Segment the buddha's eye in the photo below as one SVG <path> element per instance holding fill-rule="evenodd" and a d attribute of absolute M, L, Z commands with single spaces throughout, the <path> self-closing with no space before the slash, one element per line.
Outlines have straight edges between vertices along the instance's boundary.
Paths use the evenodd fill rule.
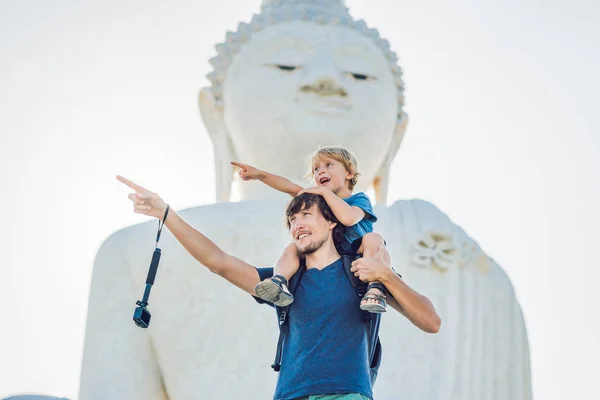
<path fill-rule="evenodd" d="M 275 66 L 281 70 L 286 71 L 293 71 L 299 68 L 299 67 L 291 65 L 279 65 L 279 64 Z"/>
<path fill-rule="evenodd" d="M 375 80 L 376 78 L 372 76 L 366 75 L 368 74 L 354 73 L 350 73 L 351 76 L 356 80 L 366 81 L 371 80 Z"/>

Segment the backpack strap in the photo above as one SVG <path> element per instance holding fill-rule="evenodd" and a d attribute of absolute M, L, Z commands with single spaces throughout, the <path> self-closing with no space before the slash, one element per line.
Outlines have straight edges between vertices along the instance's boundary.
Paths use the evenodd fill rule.
<path fill-rule="evenodd" d="M 283 345 L 284 341 L 289 331 L 289 326 L 287 323 L 287 319 L 289 312 L 290 305 L 283 307 L 275 306 L 278 318 L 279 330 L 280 331 L 278 340 L 276 353 L 274 362 L 271 366 L 275 372 L 280 372 L 281 364 Z M 290 281 L 289 290 L 294 295 L 306 270 L 304 260 L 302 260 L 299 269 Z"/>
<path fill-rule="evenodd" d="M 371 380 L 371 384 L 374 385 L 378 372 L 379 366 L 381 362 L 381 357 L 382 349 L 380 340 L 377 334 L 381 319 L 381 314 L 371 313 L 367 311 L 363 311 L 363 318 L 367 326 L 369 339 L 372 344 L 368 351 Z M 351 284 L 355 289 L 358 296 L 362 298 L 369 289 L 369 285 L 357 278 L 351 270 L 352 262 L 360 257 L 360 255 L 356 254 L 354 255 L 343 255 L 342 258 L 344 269 L 347 277 Z"/>
<path fill-rule="evenodd" d="M 357 254 L 352 255 L 344 254 L 342 257 L 343 266 L 347 277 L 353 288 L 355 288 L 357 295 L 362 298 L 365 294 L 367 290 L 367 284 L 363 282 L 357 277 L 354 274 L 351 270 L 352 262 L 359 258 L 361 256 Z"/>

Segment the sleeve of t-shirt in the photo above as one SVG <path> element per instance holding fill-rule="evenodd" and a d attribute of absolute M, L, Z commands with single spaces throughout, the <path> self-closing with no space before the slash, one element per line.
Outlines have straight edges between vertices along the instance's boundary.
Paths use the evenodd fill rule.
<path fill-rule="evenodd" d="M 269 278 L 273 276 L 273 268 L 256 268 L 257 271 L 259 275 L 260 281 L 262 281 Z M 273 304 L 259 298 L 255 296 L 251 296 L 260 304 L 266 304 L 271 306 L 275 306 Z"/>
<path fill-rule="evenodd" d="M 350 206 L 356 206 L 362 209 L 365 213 L 365 219 L 369 220 L 373 222 L 377 221 L 377 218 L 374 213 L 371 202 L 368 196 L 364 192 L 359 192 L 348 199 L 347 202 Z"/>

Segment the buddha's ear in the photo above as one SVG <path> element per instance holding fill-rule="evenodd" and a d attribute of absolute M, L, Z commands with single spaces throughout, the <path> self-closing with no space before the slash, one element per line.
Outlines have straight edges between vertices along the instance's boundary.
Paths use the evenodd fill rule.
<path fill-rule="evenodd" d="M 236 158 L 227 128 L 224 119 L 222 106 L 218 104 L 210 88 L 204 88 L 199 93 L 199 109 L 204 124 L 210 136 L 213 143 L 215 170 L 216 198 L 218 202 L 226 202 L 230 200 L 231 188 L 233 181 L 234 167 L 229 163 Z"/>
<path fill-rule="evenodd" d="M 403 139 L 407 127 L 408 119 L 408 115 L 402 111 L 398 119 L 394 130 L 394 134 L 391 141 L 389 149 L 381 166 L 372 183 L 374 191 L 375 191 L 376 203 L 385 205 L 387 203 L 387 199 L 389 187 L 389 176 L 391 164 L 397 153 Z"/>

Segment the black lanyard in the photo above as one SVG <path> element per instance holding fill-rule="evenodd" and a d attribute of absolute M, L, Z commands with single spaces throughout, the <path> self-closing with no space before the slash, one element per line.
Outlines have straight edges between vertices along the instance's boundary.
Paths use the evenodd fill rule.
<path fill-rule="evenodd" d="M 158 248 L 158 241 L 159 243 L 161 233 L 167 218 L 169 210 L 168 204 L 162 222 L 159 219 L 159 225 L 156 240 L 156 246 L 154 251 L 146 280 L 146 284 L 142 300 L 135 303 L 139 306 L 134 311 L 133 319 L 136 325 L 142 328 L 148 328 L 150 321 L 151 315 L 148 309 L 147 309 L 150 292 L 155 279 L 161 255 L 161 249 Z"/>

